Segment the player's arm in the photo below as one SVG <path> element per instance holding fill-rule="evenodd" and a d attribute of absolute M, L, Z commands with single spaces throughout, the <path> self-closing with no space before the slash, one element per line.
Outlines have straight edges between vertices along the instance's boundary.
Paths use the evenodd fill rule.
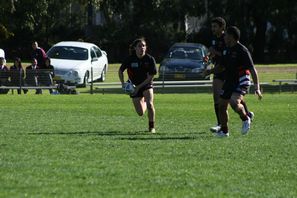
<path fill-rule="evenodd" d="M 147 73 L 147 77 L 143 82 L 136 86 L 133 94 L 135 94 L 143 87 L 153 81 L 154 75 L 148 74 Z"/>
<path fill-rule="evenodd" d="M 147 74 L 147 76 L 146 80 L 145 80 L 140 84 L 135 87 L 139 89 L 153 81 L 154 75 Z"/>
<path fill-rule="evenodd" d="M 261 98 L 263 97 L 261 92 L 260 89 L 258 74 L 253 62 L 252 58 L 251 57 L 251 53 L 250 55 L 249 51 L 244 51 L 243 58 L 242 57 L 243 63 L 244 66 L 245 64 L 250 71 L 251 75 L 254 85 L 255 89 L 255 93 L 258 97 L 259 100 L 263 99 Z"/>
<path fill-rule="evenodd" d="M 252 79 L 254 84 L 255 90 L 255 94 L 257 95 L 259 100 L 261 100 L 263 96 L 262 95 L 261 91 L 260 90 L 259 80 L 257 70 L 256 71 L 255 67 L 252 67 L 250 70 Z"/>
<path fill-rule="evenodd" d="M 124 79 L 124 74 L 121 66 L 118 71 L 118 73 L 119 79 L 122 85 L 123 88 L 125 82 Z"/>
<path fill-rule="evenodd" d="M 214 47 L 210 47 L 208 50 L 210 54 L 210 57 L 219 56 L 221 57 L 222 56 L 222 52 L 218 50 L 217 51 Z"/>

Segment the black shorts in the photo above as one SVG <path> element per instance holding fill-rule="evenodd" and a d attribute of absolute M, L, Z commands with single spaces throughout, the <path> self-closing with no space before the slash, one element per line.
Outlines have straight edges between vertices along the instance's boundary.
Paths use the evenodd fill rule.
<path fill-rule="evenodd" d="M 131 98 L 139 98 L 144 97 L 143 92 L 149 89 L 152 89 L 153 87 L 153 85 L 151 84 L 147 84 L 149 85 L 144 86 L 134 95 L 130 95 Z"/>
<path fill-rule="evenodd" d="M 250 86 L 246 86 L 232 85 L 224 85 L 220 97 L 226 100 L 230 99 L 233 93 L 239 93 L 239 94 L 244 96 L 248 91 L 249 87 Z"/>

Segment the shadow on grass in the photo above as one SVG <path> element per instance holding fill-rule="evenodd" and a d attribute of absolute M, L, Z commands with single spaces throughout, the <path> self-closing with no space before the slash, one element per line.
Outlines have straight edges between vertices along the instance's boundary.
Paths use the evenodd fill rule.
<path fill-rule="evenodd" d="M 49 132 L 41 133 L 27 133 L 30 135 L 67 135 L 88 136 L 100 136 L 104 137 L 105 136 L 116 137 L 117 140 L 129 140 L 133 141 L 140 140 L 191 140 L 198 139 L 207 138 L 211 137 L 205 132 L 189 133 L 157 133 L 153 134 L 149 133 L 146 131 L 138 131 L 129 133 L 125 132 L 116 131 L 102 132 L 90 132 L 86 131 L 88 132 L 59 132 L 47 133 Z"/>

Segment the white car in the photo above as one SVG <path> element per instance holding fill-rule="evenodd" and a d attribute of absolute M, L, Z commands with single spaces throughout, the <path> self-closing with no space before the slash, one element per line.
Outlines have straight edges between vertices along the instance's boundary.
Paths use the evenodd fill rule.
<path fill-rule="evenodd" d="M 101 81 L 105 81 L 106 77 L 106 73 L 108 69 L 108 61 L 106 52 L 102 50 L 96 45 L 91 43 L 71 41 L 64 41 L 58 43 L 54 45 L 48 50 L 47 55 L 51 60 L 51 65 L 55 66 L 54 67 L 55 75 L 55 81 L 61 81 L 67 84 L 83 85 L 84 86 L 93 79 L 93 81 L 97 80 Z M 91 75 L 93 72 L 93 78 Z"/>
<path fill-rule="evenodd" d="M 0 57 L 5 58 L 5 53 L 3 49 L 0 49 Z"/>

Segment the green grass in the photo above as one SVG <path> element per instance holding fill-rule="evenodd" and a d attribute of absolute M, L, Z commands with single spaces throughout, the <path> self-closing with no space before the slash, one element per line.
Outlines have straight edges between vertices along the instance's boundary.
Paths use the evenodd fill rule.
<path fill-rule="evenodd" d="M 297 173 L 296 134 L 297 106 L 297 94 L 279 94 L 265 95 L 263 101 L 259 102 L 253 95 L 247 95 L 248 107 L 256 113 L 250 134 L 243 137 L 240 133 L 241 123 L 237 115 L 230 110 L 230 138 L 220 139 L 213 136 L 208 130 L 215 122 L 212 106 L 212 98 L 210 94 L 156 94 L 155 101 L 157 116 L 157 135 L 146 134 L 147 118 L 137 116 L 127 95 L 112 94 L 104 95 L 46 95 L 38 96 L 32 95 L 20 96 L 5 95 L 0 97 L 1 106 L 0 159 L 0 197 L 192 197 L 296 197 Z"/>
<path fill-rule="evenodd" d="M 272 83 L 273 80 L 276 79 L 296 79 L 296 73 L 291 71 L 294 67 L 297 72 L 297 64 L 272 64 L 270 65 L 256 65 L 256 69 L 257 67 L 259 71 L 259 77 L 261 81 L 261 82 L 265 82 Z M 120 66 L 120 64 L 110 64 L 106 82 L 118 82 L 118 75 L 117 73 Z M 265 69 L 265 72 L 262 72 L 262 71 L 264 67 L 268 69 Z M 291 70 L 289 71 L 284 68 L 291 68 Z M 268 67 L 272 69 L 272 71 L 269 71 Z M 279 70 L 275 71 L 276 68 L 280 68 Z M 156 66 L 159 67 L 159 64 Z"/>
<path fill-rule="evenodd" d="M 257 64 L 256 67 L 281 67 L 279 68 L 286 67 L 297 67 L 297 64 L 295 63 L 281 63 L 279 64 Z"/>
<path fill-rule="evenodd" d="M 259 76 L 260 82 L 265 82 L 277 85 L 279 83 L 273 83 L 273 80 L 280 79 L 297 79 L 296 77 L 296 73 L 282 72 L 267 73 L 263 73 L 259 72 L 258 74 Z"/>
<path fill-rule="evenodd" d="M 257 64 L 256 67 L 257 69 L 258 67 L 260 71 L 261 68 L 266 68 L 268 67 L 273 69 L 278 68 L 279 68 L 281 69 L 279 71 L 274 71 L 270 72 L 268 68 L 265 72 L 259 72 L 259 75 L 261 82 L 265 82 L 272 83 L 272 80 L 277 79 L 296 79 L 296 72 L 293 72 L 285 70 L 286 69 L 282 70 L 281 68 L 293 68 L 297 68 L 297 64 L 268 64 L 270 65 L 264 64 L 266 65 L 261 64 Z M 118 70 L 120 66 L 120 63 L 112 63 L 114 64 L 109 64 L 109 70 L 107 75 L 106 82 L 119 82 L 118 74 Z M 7 63 L 8 66 L 12 65 L 12 63 Z M 25 63 L 22 65 L 29 65 L 29 63 Z M 159 64 L 157 64 L 158 69 L 159 68 Z M 83 89 L 81 90 L 85 90 L 87 89 Z"/>

